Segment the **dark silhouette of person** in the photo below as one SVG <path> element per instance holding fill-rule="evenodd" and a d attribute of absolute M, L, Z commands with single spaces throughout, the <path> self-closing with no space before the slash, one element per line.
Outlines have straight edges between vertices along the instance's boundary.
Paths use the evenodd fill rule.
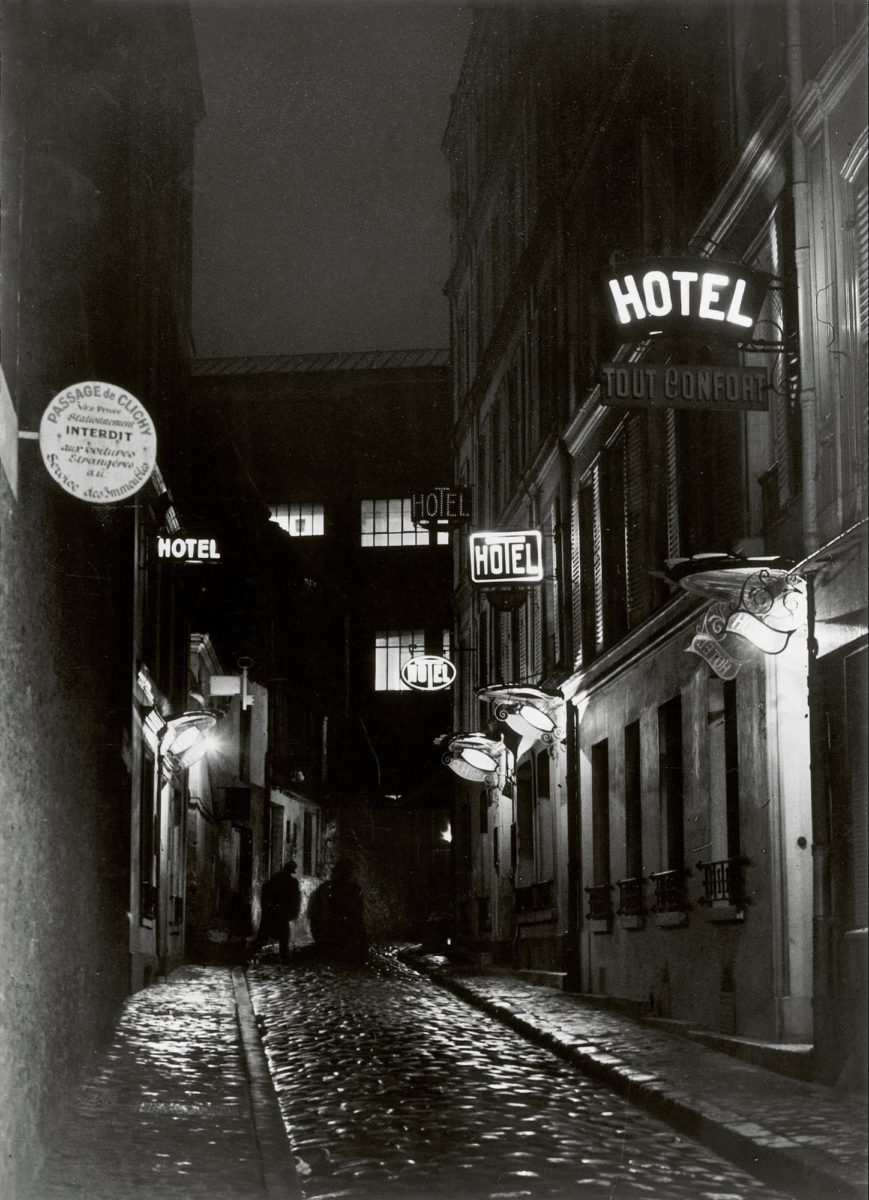
<path fill-rule="evenodd" d="M 267 880 L 262 889 L 262 915 L 259 932 L 255 944 L 257 949 L 267 940 L 274 939 L 278 941 L 280 956 L 285 962 L 289 956 L 290 922 L 297 918 L 300 911 L 301 895 L 300 886 L 295 874 L 297 864 L 290 859 L 283 867 Z"/>
<path fill-rule="evenodd" d="M 364 920 L 362 891 L 353 876 L 353 864 L 343 858 L 332 866 L 330 879 L 321 884 L 312 895 L 307 909 L 312 936 L 318 948 L 330 956 L 346 961 L 359 961 L 367 954 L 368 938 Z"/>

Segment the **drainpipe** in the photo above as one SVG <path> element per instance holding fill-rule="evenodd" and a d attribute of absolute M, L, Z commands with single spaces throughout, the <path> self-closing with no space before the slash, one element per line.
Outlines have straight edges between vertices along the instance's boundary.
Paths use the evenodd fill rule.
<path fill-rule="evenodd" d="M 802 22 L 799 9 L 799 0 L 787 0 L 787 50 L 791 136 L 792 197 L 794 220 L 794 251 L 797 287 L 799 344 L 800 350 L 799 390 L 802 437 L 802 503 L 804 548 L 807 555 L 817 550 L 820 546 L 817 516 L 817 422 L 815 380 L 815 350 L 811 275 L 809 198 L 805 147 L 796 127 L 795 113 L 803 88 L 803 55 Z"/>

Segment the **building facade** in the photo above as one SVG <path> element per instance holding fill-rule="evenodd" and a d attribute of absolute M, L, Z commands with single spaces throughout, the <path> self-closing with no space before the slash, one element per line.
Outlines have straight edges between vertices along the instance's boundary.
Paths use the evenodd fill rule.
<path fill-rule="evenodd" d="M 173 407 L 185 391 L 189 342 L 190 190 L 187 184 L 201 102 L 189 14 L 182 4 L 156 12 L 136 6 L 38 4 L 21 0 L 3 5 L 2 146 L 2 394 L 0 398 L 0 639 L 3 645 L 0 768 L 5 816 L 0 877 L 3 1030 L 1 1064 L 4 1121 L 0 1159 L 0 1193 L 21 1195 L 47 1141 L 67 1088 L 111 1027 L 130 985 L 131 830 L 139 815 L 134 643 L 142 637 L 135 562 L 136 526 L 154 490 L 121 504 L 90 504 L 67 493 L 46 471 L 34 436 L 51 398 L 79 381 L 107 381 L 126 389 L 145 405 L 157 429 L 161 467 L 171 466 Z M 183 688 L 186 651 L 183 637 L 164 628 L 163 660 L 148 663 L 164 695 L 175 687 L 166 665 L 172 660 Z"/>
<path fill-rule="evenodd" d="M 820 23 L 812 5 L 486 6 L 477 11 L 444 142 L 453 175 L 453 268 L 450 276 L 456 476 L 474 489 L 474 531 L 537 531 L 542 547 L 542 578 L 509 601 L 474 581 L 468 546 L 455 546 L 457 643 L 476 647 L 463 672 L 453 727 L 501 739 L 513 755 L 506 777 L 464 782 L 458 791 L 456 865 L 466 948 L 651 1016 L 687 1022 L 710 1040 L 744 1039 L 789 1047 L 775 1058 L 832 1078 L 855 1056 L 835 1009 L 865 1006 L 865 921 L 857 898 L 865 865 L 866 770 L 856 731 L 866 728 L 866 615 L 865 572 L 866 380 L 865 17 L 859 5 L 827 5 Z M 522 688 L 527 702 L 552 716 L 553 733 L 511 730 Z"/>

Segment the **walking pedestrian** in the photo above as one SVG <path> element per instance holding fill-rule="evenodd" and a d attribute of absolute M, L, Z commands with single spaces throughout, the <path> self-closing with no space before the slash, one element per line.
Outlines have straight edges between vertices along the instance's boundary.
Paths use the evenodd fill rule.
<path fill-rule="evenodd" d="M 255 953 L 268 940 L 277 939 L 281 961 L 289 959 L 290 923 L 299 916 L 301 901 L 300 885 L 294 874 L 298 865 L 291 859 L 282 868 L 267 880 L 262 889 L 262 914 L 259 931 L 253 947 Z"/>
<path fill-rule="evenodd" d="M 365 958 L 368 946 L 368 937 L 365 925 L 362 891 L 353 876 L 353 866 L 349 860 L 343 859 L 335 863 L 331 871 L 330 879 L 319 886 L 312 896 L 308 906 L 308 914 L 312 937 L 319 948 L 329 955 L 345 961 L 358 961 Z"/>

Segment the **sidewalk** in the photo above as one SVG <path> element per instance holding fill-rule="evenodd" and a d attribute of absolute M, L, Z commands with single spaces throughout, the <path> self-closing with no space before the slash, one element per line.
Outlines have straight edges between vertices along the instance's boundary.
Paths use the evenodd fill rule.
<path fill-rule="evenodd" d="M 251 1006 L 243 971 L 223 967 L 184 967 L 128 999 L 111 1043 L 99 1059 L 89 1079 L 76 1092 L 41 1175 L 28 1200 L 198 1200 L 297 1200 L 300 1196 L 293 1163 Z"/>
<path fill-rule="evenodd" d="M 440 956 L 408 953 L 401 957 L 436 981 L 609 1085 L 630 1100 L 753 1173 L 766 1182 L 805 1200 L 848 1200 L 867 1197 L 867 1106 L 861 1098 L 781 1075 L 624 1016 L 596 1008 L 592 1003 L 554 988 L 533 984 L 506 970 L 454 966 Z"/>

